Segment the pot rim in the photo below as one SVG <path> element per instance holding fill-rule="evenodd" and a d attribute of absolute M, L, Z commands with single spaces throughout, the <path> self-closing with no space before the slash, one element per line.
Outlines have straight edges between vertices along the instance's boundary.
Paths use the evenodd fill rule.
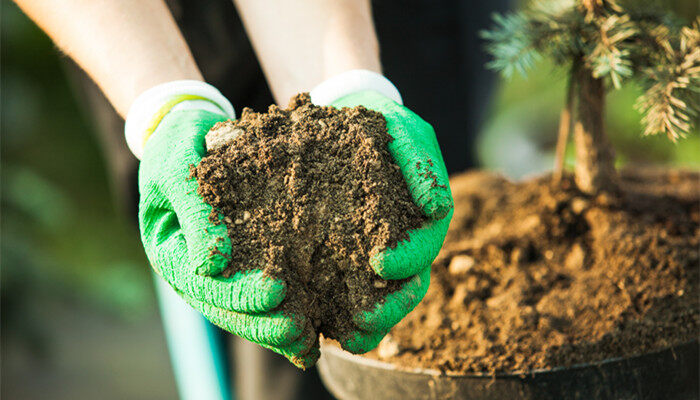
<path fill-rule="evenodd" d="M 469 373 L 465 374 L 448 371 L 442 372 L 436 369 L 424 368 L 403 368 L 391 363 L 369 358 L 363 356 L 350 353 L 344 350 L 331 340 L 325 339 L 321 339 L 321 351 L 346 360 L 357 364 L 364 365 L 368 367 L 419 375 L 425 375 L 458 378 L 486 378 L 490 379 L 499 378 L 517 378 L 530 377 L 564 371 L 569 371 L 593 367 L 599 367 L 606 364 L 615 363 L 624 360 L 632 360 L 636 358 L 668 351 L 674 351 L 674 349 L 695 343 L 700 341 L 700 339 L 695 339 L 657 350 L 625 357 L 617 357 L 605 359 L 597 362 L 575 364 L 570 366 L 538 369 L 520 372 L 475 373 Z"/>

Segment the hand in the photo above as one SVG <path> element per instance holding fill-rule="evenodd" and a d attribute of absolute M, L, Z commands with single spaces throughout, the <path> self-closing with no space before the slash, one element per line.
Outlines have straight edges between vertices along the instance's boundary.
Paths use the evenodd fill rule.
<path fill-rule="evenodd" d="M 447 173 L 433 128 L 414 113 L 398 103 L 374 91 L 362 91 L 340 98 L 331 104 L 337 107 L 347 107 L 362 106 L 382 113 L 386 119 L 388 132 L 394 139 L 387 147 L 401 170 L 413 199 L 429 220 L 423 227 L 409 232 L 409 238 L 392 249 L 387 249 L 370 258 L 370 265 L 377 274 L 385 279 L 402 279 L 411 277 L 401 289 L 388 295 L 371 310 L 354 315 L 353 320 L 358 329 L 351 335 L 339 341 L 343 348 L 354 353 L 364 353 L 376 347 L 389 330 L 416 306 L 424 296 L 429 285 L 431 264 L 440 250 L 452 216 L 453 203 Z"/>
<path fill-rule="evenodd" d="M 296 365 L 303 368 L 314 364 L 319 357 L 317 338 L 307 317 L 275 310 L 285 298 L 286 286 L 283 281 L 272 278 L 257 270 L 236 273 L 227 278 L 220 275 L 227 265 L 227 259 L 233 250 L 224 224 L 214 224 L 208 220 L 212 209 L 197 193 L 198 182 L 190 177 L 190 165 L 197 165 L 205 154 L 205 135 L 214 124 L 225 119 L 222 115 L 202 110 L 184 110 L 168 112 L 145 144 L 139 172 L 139 187 L 140 193 L 139 218 L 142 240 L 152 266 L 185 300 L 213 323 L 230 332 L 283 355 Z"/>

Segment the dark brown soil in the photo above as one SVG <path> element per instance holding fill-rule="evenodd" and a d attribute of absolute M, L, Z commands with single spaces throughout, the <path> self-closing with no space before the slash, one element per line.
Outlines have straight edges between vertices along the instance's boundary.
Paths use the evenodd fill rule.
<path fill-rule="evenodd" d="M 424 220 L 419 208 L 414 204 L 403 177 L 387 148 L 392 138 L 387 132 L 385 119 L 381 114 L 361 107 L 340 109 L 311 105 L 308 95 L 300 95 L 292 99 L 288 110 L 271 105 L 267 113 L 257 113 L 245 108 L 238 120 L 217 124 L 208 135 L 209 153 L 191 173 L 199 182 L 198 193 L 215 208 L 210 220 L 218 224 L 220 213 L 233 243 L 232 258 L 224 276 L 242 270 L 261 269 L 288 282 L 288 293 L 281 309 L 309 316 L 315 333 L 342 340 L 354 328 L 350 314 L 363 310 L 368 310 L 386 294 L 396 290 L 404 281 L 384 281 L 375 274 L 369 264 L 370 255 L 408 238 L 407 231 L 419 227 Z"/>
<path fill-rule="evenodd" d="M 623 173 L 621 196 L 587 197 L 578 192 L 568 177 L 560 189 L 551 189 L 549 176 L 516 184 L 491 173 L 469 173 L 451 178 L 451 185 L 455 201 L 455 214 L 443 248 L 433 265 L 431 286 L 423 302 L 389 333 L 377 349 L 366 356 L 398 364 L 403 368 L 431 368 L 453 372 L 517 372 L 599 361 L 612 357 L 636 355 L 696 339 L 700 336 L 700 317 L 698 284 L 700 233 L 700 173 L 639 170 Z"/>

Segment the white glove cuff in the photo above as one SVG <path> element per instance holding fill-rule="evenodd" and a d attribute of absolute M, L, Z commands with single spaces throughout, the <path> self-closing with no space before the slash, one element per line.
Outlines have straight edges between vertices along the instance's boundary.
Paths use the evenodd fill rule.
<path fill-rule="evenodd" d="M 380 74 L 372 71 L 359 69 L 345 72 L 332 77 L 316 86 L 310 93 L 312 103 L 319 105 L 328 105 L 341 98 L 348 95 L 359 91 L 372 90 L 377 92 L 403 105 L 401 96 L 396 87 L 386 78 Z"/>
<path fill-rule="evenodd" d="M 170 111 L 191 109 L 204 110 L 220 114 L 231 119 L 235 119 L 235 112 L 230 102 L 214 87 L 202 81 L 188 80 L 181 80 L 160 84 L 147 90 L 137 97 L 130 108 L 126 118 L 125 127 L 125 135 L 128 146 L 137 159 L 141 159 L 143 148 L 147 139 L 154 131 L 161 119 Z"/>

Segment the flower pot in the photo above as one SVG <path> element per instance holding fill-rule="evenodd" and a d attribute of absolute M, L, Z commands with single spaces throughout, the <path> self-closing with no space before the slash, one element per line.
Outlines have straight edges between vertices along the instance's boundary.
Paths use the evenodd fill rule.
<path fill-rule="evenodd" d="M 699 398 L 699 343 L 694 341 L 659 351 L 631 357 L 610 359 L 595 363 L 545 370 L 538 370 L 523 374 L 443 374 L 436 370 L 422 369 L 402 370 L 391 364 L 350 354 L 327 342 L 322 345 L 322 356 L 319 363 L 319 372 L 326 387 L 340 400 L 449 399 L 499 400 L 532 399 L 694 399 Z"/>

